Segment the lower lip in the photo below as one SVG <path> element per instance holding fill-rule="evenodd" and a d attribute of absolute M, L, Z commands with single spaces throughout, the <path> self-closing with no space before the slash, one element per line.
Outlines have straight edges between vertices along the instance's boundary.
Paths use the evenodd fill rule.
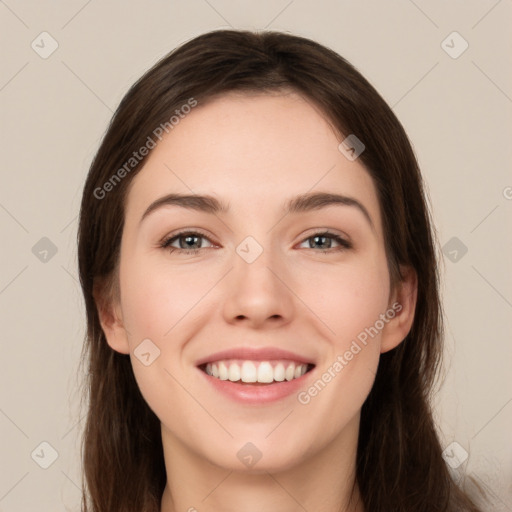
<path fill-rule="evenodd" d="M 215 389 L 221 392 L 237 402 L 249 404 L 264 404 L 277 401 L 298 393 L 300 390 L 305 388 L 305 381 L 314 372 L 314 368 L 298 378 L 289 381 L 275 382 L 271 384 L 242 384 L 216 378 L 209 375 L 200 369 L 197 369 Z"/>

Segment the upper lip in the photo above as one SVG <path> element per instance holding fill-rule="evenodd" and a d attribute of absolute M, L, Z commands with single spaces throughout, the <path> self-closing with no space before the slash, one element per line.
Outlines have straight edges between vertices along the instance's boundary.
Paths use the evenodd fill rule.
<path fill-rule="evenodd" d="M 279 360 L 285 359 L 305 364 L 314 364 L 314 361 L 310 358 L 285 350 L 272 347 L 262 348 L 238 347 L 221 351 L 202 358 L 196 362 L 196 366 L 199 366 L 221 360 L 235 359 L 244 360 L 262 361 Z"/>

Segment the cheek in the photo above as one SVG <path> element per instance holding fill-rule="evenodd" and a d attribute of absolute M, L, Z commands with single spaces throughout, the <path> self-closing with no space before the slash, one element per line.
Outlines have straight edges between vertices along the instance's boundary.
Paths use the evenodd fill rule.
<path fill-rule="evenodd" d="M 322 406 L 346 408 L 345 413 L 349 415 L 361 406 L 371 388 L 379 361 L 381 332 L 383 325 L 381 319 L 388 309 L 389 285 L 389 276 L 385 257 L 376 257 L 369 259 L 362 259 L 351 265 L 332 267 L 315 274 L 315 279 L 306 284 L 306 278 L 301 279 L 301 296 L 328 329 L 324 330 L 329 347 L 324 351 L 319 370 L 320 382 L 316 388 L 306 392 L 305 402 L 314 396 L 326 387 L 330 388 L 326 393 L 322 392 L 323 398 L 317 401 L 318 407 Z M 340 401 L 337 394 L 342 389 L 344 398 Z"/>
<path fill-rule="evenodd" d="M 315 312 L 331 331 L 328 337 L 329 348 L 325 350 L 317 372 L 316 380 L 312 382 L 298 394 L 297 398 L 306 422 L 311 418 L 322 418 L 324 440 L 332 440 L 347 423 L 358 414 L 372 387 L 380 358 L 381 316 L 388 310 L 389 280 L 387 266 L 379 259 L 369 263 L 336 269 L 329 273 L 318 274 L 314 285 L 302 290 L 309 290 L 308 300 L 316 307 Z"/>
<path fill-rule="evenodd" d="M 130 355 L 135 376 L 141 392 L 153 411 L 161 412 L 181 397 L 179 382 L 183 382 L 187 377 L 184 373 L 183 349 L 196 332 L 198 326 L 204 323 L 213 306 L 209 292 L 219 280 L 213 269 L 193 270 L 187 265 L 170 269 L 168 264 L 139 257 L 125 258 L 120 269 L 121 294 L 123 318 L 130 348 Z M 185 398 L 180 405 L 181 410 L 191 402 Z M 150 356 L 140 357 L 148 352 Z M 148 359 L 152 362 L 146 366 Z"/>
<path fill-rule="evenodd" d="M 351 265 L 328 266 L 317 272 L 304 272 L 301 276 L 297 277 L 300 288 L 298 294 L 307 306 L 328 326 L 332 342 L 342 349 L 348 340 L 352 339 L 366 328 L 372 326 L 386 310 L 389 293 L 389 277 L 386 263 L 380 258 L 363 260 Z"/>
<path fill-rule="evenodd" d="M 172 336 L 174 327 L 184 327 L 203 305 L 202 299 L 211 287 L 215 286 L 216 279 L 213 272 L 194 271 L 189 268 L 178 268 L 170 269 L 157 263 L 153 264 L 146 262 L 139 264 L 135 261 L 126 265 L 125 270 L 121 269 L 121 283 L 125 283 L 125 288 L 121 290 L 123 313 L 130 338 L 130 345 L 137 342 L 140 337 L 152 337 L 163 342 L 168 338 Z"/>
<path fill-rule="evenodd" d="M 140 391 L 148 405 L 159 418 L 170 424 L 174 421 L 171 412 L 179 407 L 180 415 L 198 415 L 193 403 L 179 385 L 187 379 L 183 371 L 182 351 L 187 342 L 193 335 L 193 327 L 205 313 L 204 309 L 206 302 L 200 299 L 214 283 L 212 277 L 182 269 L 171 271 L 158 263 L 154 264 L 150 261 L 134 258 L 131 261 L 127 259 L 120 270 L 122 309 L 124 322 L 130 347 L 130 355 L 135 378 Z"/>

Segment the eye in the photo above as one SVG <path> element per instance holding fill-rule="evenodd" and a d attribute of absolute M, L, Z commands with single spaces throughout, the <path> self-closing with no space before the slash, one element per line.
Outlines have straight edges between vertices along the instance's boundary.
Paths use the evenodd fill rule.
<path fill-rule="evenodd" d="M 202 247 L 202 242 L 206 240 L 213 246 L 213 244 L 210 239 L 201 233 L 192 231 L 183 231 L 173 235 L 163 240 L 160 245 L 163 248 L 169 250 L 169 252 L 180 252 L 184 254 L 197 254 L 201 249 L 208 248 L 206 247 Z"/>
<path fill-rule="evenodd" d="M 341 251 L 352 248 L 352 244 L 347 240 L 336 234 L 326 231 L 316 233 L 304 240 L 301 244 L 309 243 L 309 247 L 305 248 L 313 249 L 318 248 L 324 253 L 339 251 Z M 333 243 L 338 245 L 333 247 Z"/>
<path fill-rule="evenodd" d="M 205 235 L 196 231 L 182 231 L 166 238 L 160 243 L 160 247 L 167 250 L 172 253 L 176 252 L 189 255 L 196 254 L 203 249 L 210 248 L 214 246 L 213 242 Z M 309 247 L 302 247 L 309 249 L 320 249 L 314 252 L 330 253 L 352 248 L 352 244 L 347 240 L 337 234 L 325 231 L 314 234 L 304 240 L 301 244 L 308 243 Z M 202 246 L 204 241 L 207 241 L 210 245 L 206 247 Z"/>

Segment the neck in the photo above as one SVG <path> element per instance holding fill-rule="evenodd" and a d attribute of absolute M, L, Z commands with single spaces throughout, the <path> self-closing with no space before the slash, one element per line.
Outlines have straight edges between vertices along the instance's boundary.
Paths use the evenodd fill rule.
<path fill-rule="evenodd" d="M 165 462 L 168 480 L 162 497 L 161 512 L 253 512 L 270 509 L 274 512 L 316 511 L 329 512 L 364 512 L 355 476 L 357 440 L 359 421 L 358 416 L 350 423 L 339 437 L 328 444 L 320 451 L 309 457 L 304 456 L 299 463 L 286 469 L 264 468 L 242 471 L 216 466 L 180 442 L 169 432 L 162 428 Z"/>

